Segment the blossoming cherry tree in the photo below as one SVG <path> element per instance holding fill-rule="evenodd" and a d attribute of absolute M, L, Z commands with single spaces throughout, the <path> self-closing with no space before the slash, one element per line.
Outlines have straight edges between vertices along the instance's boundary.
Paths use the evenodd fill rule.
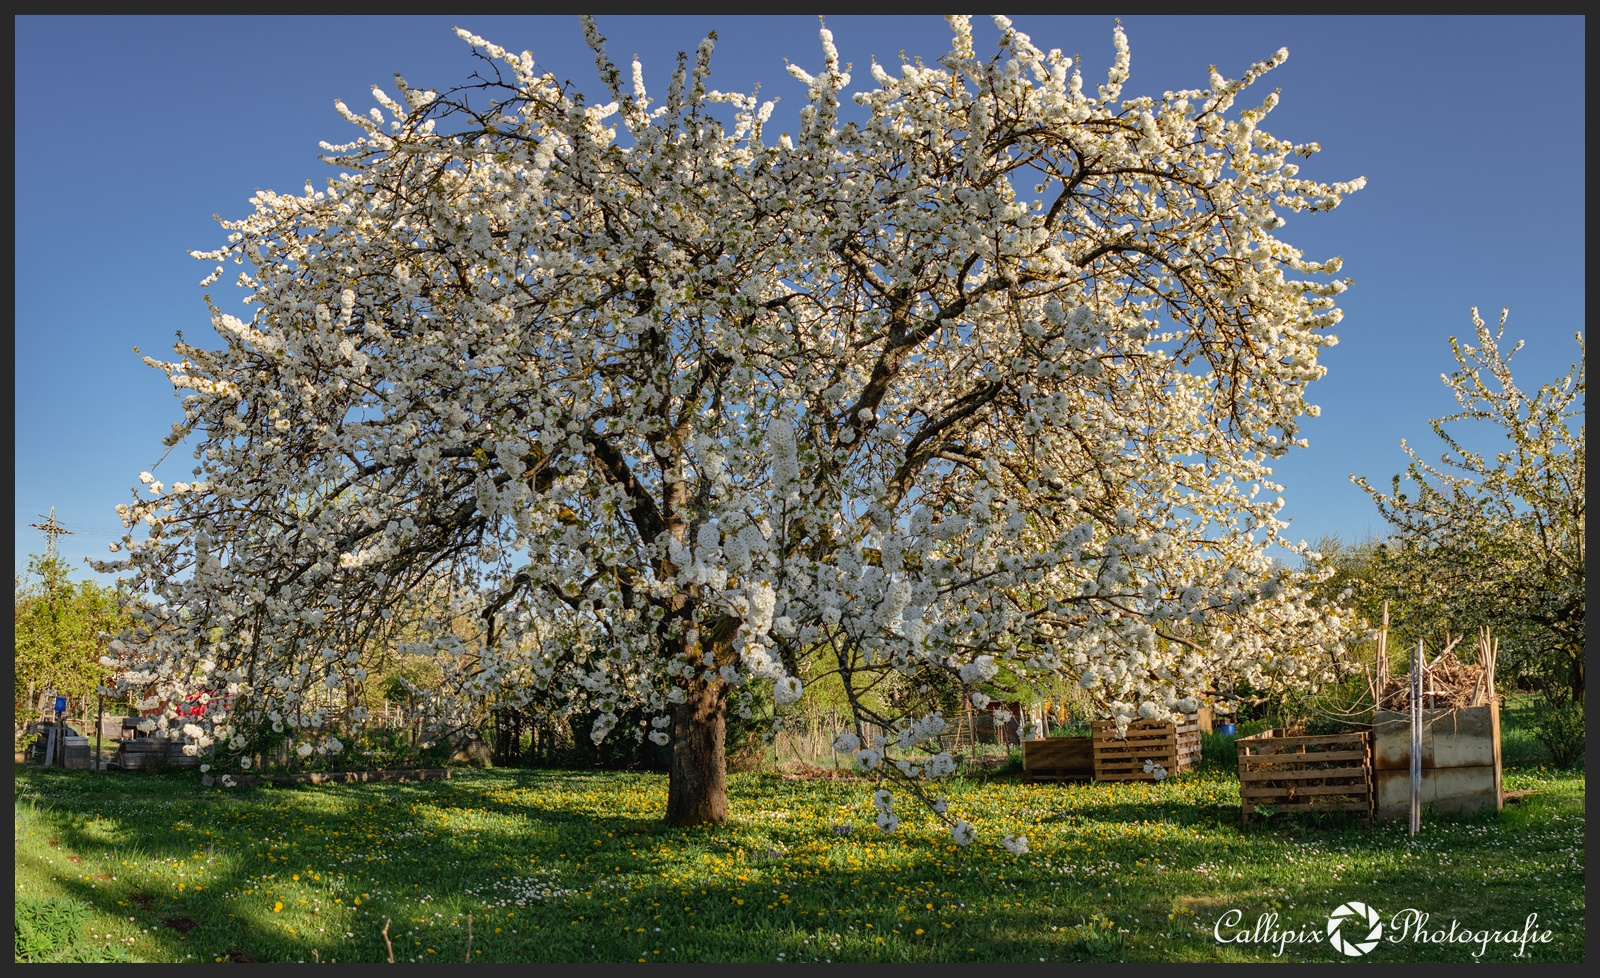
<path fill-rule="evenodd" d="M 1090 690 L 1107 718 L 1170 717 L 1233 694 L 1321 682 L 1349 630 L 1348 615 L 1312 601 L 1295 573 L 1265 555 L 1284 529 L 1270 462 L 1294 446 L 1344 283 L 1274 235 L 1288 212 L 1328 210 L 1361 184 L 1303 180 L 1293 161 L 1318 149 L 1276 140 L 1259 126 L 1278 98 L 1237 111 L 1236 99 L 1287 52 L 1201 89 L 1124 99 L 1130 54 L 1120 27 L 1107 80 L 1088 93 L 1072 59 L 1040 49 L 1002 17 L 998 53 L 979 59 L 966 18 L 952 17 L 953 46 L 935 65 L 870 66 L 875 86 L 843 101 L 851 79 L 825 29 L 820 73 L 790 68 L 808 95 L 795 135 L 769 136 L 773 102 L 707 88 L 714 35 L 680 63 L 663 103 L 648 97 L 637 62 L 626 87 L 592 20 L 584 23 L 609 100 L 593 106 L 521 55 L 461 31 L 487 69 L 445 95 L 397 81 L 366 116 L 337 105 L 360 137 L 326 149 L 340 176 L 299 196 L 262 192 L 207 261 L 241 266 L 249 319 L 212 307 L 220 350 L 181 342 L 163 370 L 188 396 L 168 444 L 195 444 L 195 481 L 149 485 L 122 514 L 150 531 L 111 563 L 160 601 L 120 646 L 163 695 L 203 685 L 236 693 L 240 708 L 199 725 L 206 742 L 244 745 L 247 720 L 315 744 L 364 715 L 353 692 L 375 650 L 395 641 L 445 657 L 448 702 L 467 705 L 491 695 L 566 716 L 598 710 L 597 743 L 635 706 L 656 717 L 639 735 L 673 746 L 667 818 L 678 825 L 716 822 L 727 814 L 723 748 L 726 713 L 761 685 L 784 707 L 804 697 L 803 677 L 828 672 L 852 705 L 854 729 L 836 745 L 881 779 L 926 800 L 962 842 L 974 832 L 932 794 L 954 767 L 931 680 L 942 675 L 984 704 L 986 683 L 1070 678 Z M 416 593 L 444 582 L 473 631 L 414 614 Z M 887 786 L 876 798 L 884 831 L 899 824 Z"/>

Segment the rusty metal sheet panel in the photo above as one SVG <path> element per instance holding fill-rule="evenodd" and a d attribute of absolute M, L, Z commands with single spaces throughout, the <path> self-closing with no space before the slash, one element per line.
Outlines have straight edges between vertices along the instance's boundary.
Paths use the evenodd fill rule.
<path fill-rule="evenodd" d="M 1410 814 L 1410 770 L 1403 768 L 1374 770 L 1374 804 L 1376 815 L 1381 818 L 1405 819 Z M 1420 803 L 1425 806 L 1432 802 L 1432 782 L 1426 770 L 1422 777 Z"/>
<path fill-rule="evenodd" d="M 1497 705 L 1451 709 L 1429 709 L 1423 711 L 1422 752 L 1422 769 L 1489 766 L 1498 768 L 1500 749 Z M 1377 712 L 1373 726 L 1373 762 L 1376 770 L 1409 769 L 1410 735 L 1409 717 L 1405 714 L 1386 710 Z"/>
<path fill-rule="evenodd" d="M 1490 765 L 1436 769 L 1432 774 L 1434 789 L 1433 805 L 1436 810 L 1468 813 L 1486 810 L 1498 810 L 1503 807 L 1503 800 L 1498 789 L 1495 769 Z"/>
<path fill-rule="evenodd" d="M 1494 766 L 1479 766 L 1424 770 L 1422 775 L 1420 801 L 1423 806 L 1431 806 L 1436 810 L 1468 813 L 1490 809 L 1498 810 L 1504 806 Z M 1410 783 L 1408 770 L 1391 770 L 1374 771 L 1376 814 L 1381 818 L 1405 819 L 1409 813 Z"/>

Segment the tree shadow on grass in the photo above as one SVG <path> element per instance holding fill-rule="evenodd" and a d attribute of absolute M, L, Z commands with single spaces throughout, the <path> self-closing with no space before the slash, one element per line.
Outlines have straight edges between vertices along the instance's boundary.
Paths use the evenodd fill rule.
<path fill-rule="evenodd" d="M 386 917 L 398 959 L 459 960 L 466 954 L 465 914 L 475 914 L 474 960 L 633 960 L 752 960 L 806 957 L 885 960 L 1037 959 L 1034 945 L 1018 936 L 1044 927 L 1060 908 L 1019 902 L 997 918 L 973 912 L 971 896 L 953 874 L 985 865 L 982 857 L 960 864 L 941 842 L 895 840 L 896 865 L 874 868 L 882 839 L 857 812 L 850 816 L 856 835 L 836 836 L 830 824 L 762 816 L 759 783 L 735 791 L 736 818 L 723 826 L 679 830 L 635 811 L 604 812 L 526 798 L 509 789 L 534 784 L 573 793 L 604 788 L 609 777 L 558 773 L 466 778 L 451 782 L 254 789 L 233 793 L 201 788 L 194 775 L 28 774 L 20 786 L 32 826 L 57 844 L 42 853 L 62 892 L 147 935 L 157 960 L 382 961 L 388 955 L 379 930 Z M 825 786 L 826 801 L 863 805 L 857 786 Z M 816 853 L 818 839 L 860 856 L 836 865 Z M 465 829 L 429 823 L 440 814 L 475 818 Z M 529 883 L 543 880 L 559 893 L 528 896 Z M 1087 906 L 1070 922 L 1075 927 L 1093 915 Z"/>
<path fill-rule="evenodd" d="M 1233 956 L 1166 921 L 1174 903 L 1243 899 L 1277 881 L 1276 899 L 1324 903 L 1322 878 L 1282 886 L 1276 854 L 1297 837 L 1279 826 L 1250 829 L 1243 849 L 1238 826 L 1181 798 L 1069 787 L 1027 792 L 1027 802 L 1050 811 L 1039 823 L 1085 830 L 1056 835 L 1032 857 L 1013 857 L 997 848 L 991 829 L 981 844 L 961 849 L 917 818 L 889 839 L 870 826 L 870 795 L 862 784 L 792 783 L 750 774 L 729 785 L 733 817 L 723 826 L 679 830 L 660 823 L 663 777 L 578 772 L 476 771 L 446 782 L 261 788 L 232 794 L 200 787 L 194 775 L 30 773 L 19 779 L 19 824 L 47 831 L 56 848 L 31 839 L 30 858 L 46 858 L 65 892 L 108 916 L 148 929 L 158 960 L 239 956 L 266 961 L 383 961 L 387 953 L 380 931 L 387 917 L 397 959 L 460 961 L 467 952 L 466 916 L 472 913 L 474 961 L 702 960 L 1039 960 L 1225 959 Z M 1200 859 L 1242 867 L 1252 890 L 1191 875 Z M 1357 852 L 1397 845 L 1363 829 L 1317 836 Z M 1151 828 L 1198 830 L 1200 840 L 1152 851 Z M 206 867 L 181 879 L 206 888 L 177 890 L 174 862 Z M 1175 864 L 1156 868 L 1141 862 L 1155 852 Z"/>

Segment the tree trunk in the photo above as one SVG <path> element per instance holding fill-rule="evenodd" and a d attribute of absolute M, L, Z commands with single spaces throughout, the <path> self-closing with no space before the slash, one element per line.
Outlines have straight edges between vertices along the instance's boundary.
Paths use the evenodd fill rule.
<path fill-rule="evenodd" d="M 666 818 L 667 824 L 686 827 L 721 823 L 727 814 L 725 747 L 725 723 L 727 688 L 723 683 L 694 680 L 690 683 L 687 700 L 674 708 L 672 728 L 672 750 Z"/>

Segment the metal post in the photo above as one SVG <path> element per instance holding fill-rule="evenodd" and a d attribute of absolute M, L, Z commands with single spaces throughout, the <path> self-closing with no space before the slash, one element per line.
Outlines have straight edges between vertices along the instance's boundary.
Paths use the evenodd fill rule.
<path fill-rule="evenodd" d="M 1374 703 L 1374 711 L 1384 708 L 1382 702 L 1385 692 L 1388 675 L 1387 641 L 1389 626 L 1389 604 L 1386 599 L 1383 606 L 1382 626 L 1377 639 L 1376 676 Z"/>
<path fill-rule="evenodd" d="M 1415 836 L 1420 830 L 1421 757 L 1422 725 L 1422 643 L 1420 639 L 1414 654 L 1410 679 L 1411 720 L 1410 741 L 1410 801 L 1408 835 Z"/>
<path fill-rule="evenodd" d="M 99 770 L 105 770 L 101 754 L 103 730 L 103 692 L 97 691 L 97 705 L 95 752 L 92 767 L 93 770 L 97 765 Z"/>

